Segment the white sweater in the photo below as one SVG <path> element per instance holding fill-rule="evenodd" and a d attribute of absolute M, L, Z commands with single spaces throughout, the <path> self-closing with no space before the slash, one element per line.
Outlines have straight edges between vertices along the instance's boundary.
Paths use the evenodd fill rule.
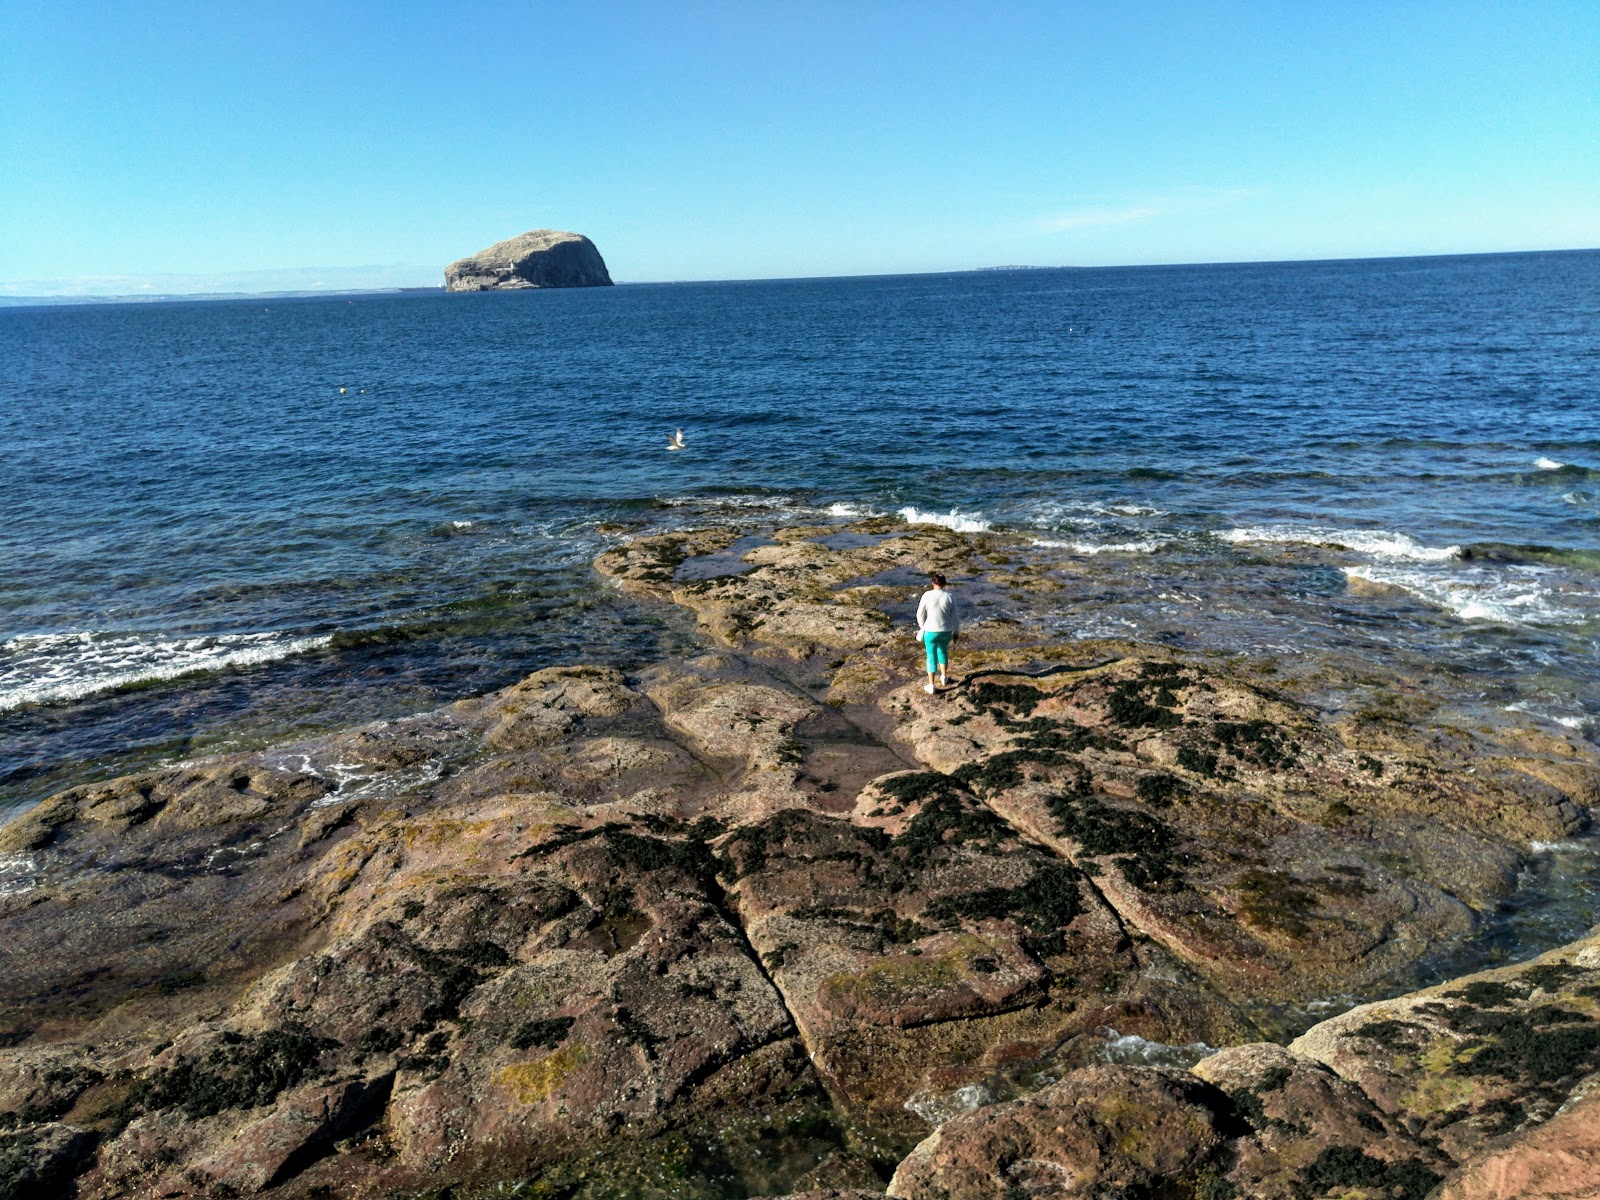
<path fill-rule="evenodd" d="M 921 596 L 917 610 L 917 621 L 920 632 L 959 632 L 960 622 L 954 599 L 945 589 L 931 588 Z"/>

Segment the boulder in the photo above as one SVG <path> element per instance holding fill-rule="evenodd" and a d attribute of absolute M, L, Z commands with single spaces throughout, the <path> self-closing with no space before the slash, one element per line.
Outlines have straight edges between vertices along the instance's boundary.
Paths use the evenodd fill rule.
<path fill-rule="evenodd" d="M 453 291 L 515 290 L 537 288 L 611 286 L 612 282 L 603 259 L 589 238 L 573 233 L 548 229 L 531 231 L 498 243 L 474 255 L 453 262 L 445 270 L 446 290 Z"/>
<path fill-rule="evenodd" d="M 1184 1073 L 1103 1065 L 1080 1071 L 1024 1100 L 988 1107 L 948 1121 L 927 1138 L 900 1164 L 887 1194 L 912 1200 L 989 1196 L 1217 1195 L 1228 1107 L 1223 1094 Z"/>

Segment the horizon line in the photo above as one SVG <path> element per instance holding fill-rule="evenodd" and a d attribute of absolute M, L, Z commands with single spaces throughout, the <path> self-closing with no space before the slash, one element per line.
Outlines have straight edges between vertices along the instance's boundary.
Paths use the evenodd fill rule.
<path fill-rule="evenodd" d="M 1324 258 L 1194 260 L 1159 263 L 1079 264 L 1012 264 L 910 271 L 870 272 L 844 275 L 838 274 L 618 280 L 612 286 L 684 286 L 714 284 L 747 284 L 868 279 L 912 278 L 927 276 L 1028 271 L 1109 271 L 1415 261 L 1450 258 L 1475 258 L 1543 254 L 1579 254 L 1600 252 L 1600 245 L 1507 250 L 1381 255 L 1348 255 Z M 194 302 L 205 301 L 331 298 L 437 292 L 458 295 L 489 294 L 476 292 L 449 293 L 442 282 L 436 285 L 381 285 L 366 287 L 279 289 L 258 292 L 226 291 L 108 293 L 104 294 L 56 293 L 0 294 L 0 308 L 94 306 L 110 304 Z M 261 273 L 302 270 L 309 272 L 358 269 L 362 268 L 265 268 Z M 591 289 L 531 288 L 512 291 L 555 291 Z"/>

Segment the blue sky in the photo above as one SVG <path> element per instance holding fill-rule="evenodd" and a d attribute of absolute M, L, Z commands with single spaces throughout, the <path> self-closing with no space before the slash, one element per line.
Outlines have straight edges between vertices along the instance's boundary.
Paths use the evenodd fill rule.
<path fill-rule="evenodd" d="M 944 271 L 1008 263 L 1075 265 L 1348 257 L 1600 246 L 1600 4 L 1547 2 L 1013 3 L 375 3 L 85 3 L 5 0 L 0 26 L 0 294 L 231 290 L 436 283 L 445 262 L 532 227 L 572 228 L 594 238 L 620 281 Z"/>

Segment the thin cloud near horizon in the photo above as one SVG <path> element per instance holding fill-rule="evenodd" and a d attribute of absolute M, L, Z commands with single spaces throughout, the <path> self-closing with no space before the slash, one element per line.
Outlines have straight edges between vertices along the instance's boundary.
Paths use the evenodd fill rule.
<path fill-rule="evenodd" d="M 1211 190 L 1135 200 L 1118 205 L 1106 205 L 1070 210 L 1041 218 L 1034 227 L 1047 232 L 1070 232 L 1076 230 L 1132 223 L 1226 207 L 1262 194 L 1265 189 L 1253 188 Z"/>

